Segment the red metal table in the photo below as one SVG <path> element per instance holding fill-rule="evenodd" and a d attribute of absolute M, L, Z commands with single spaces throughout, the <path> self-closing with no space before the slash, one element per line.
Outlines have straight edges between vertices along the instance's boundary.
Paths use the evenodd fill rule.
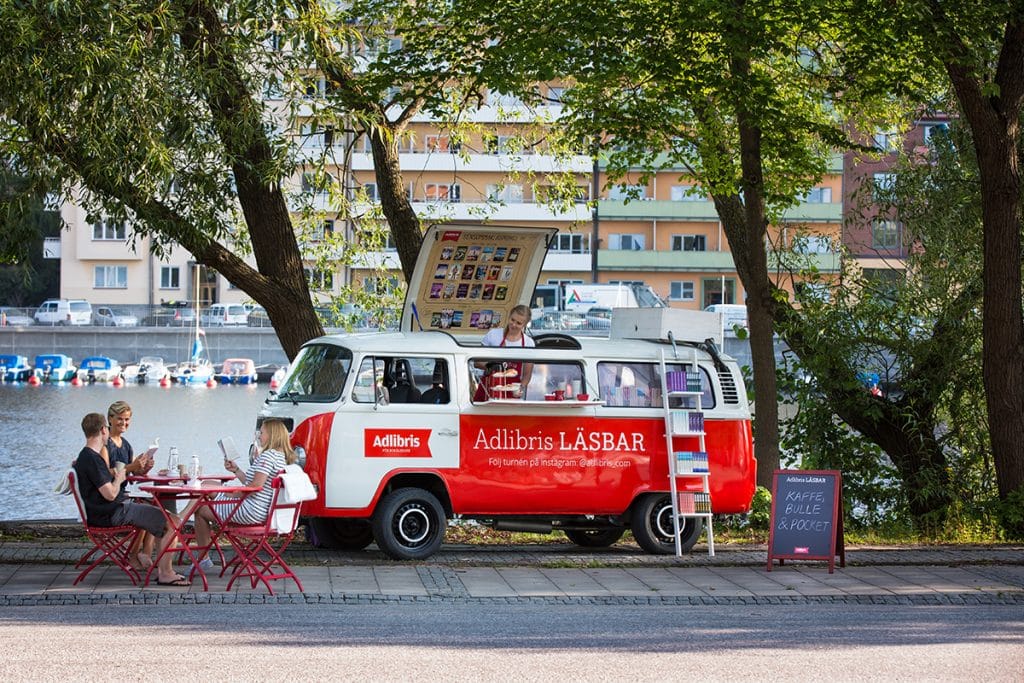
<path fill-rule="evenodd" d="M 228 485 L 212 481 L 206 481 L 199 487 L 184 485 L 144 485 L 139 488 L 142 492 L 150 494 L 172 529 L 172 537 L 166 544 L 146 574 L 144 585 L 148 585 L 152 574 L 164 554 L 184 551 L 193 563 L 192 575 L 198 573 L 203 583 L 204 590 L 209 590 L 208 581 L 200 563 L 212 547 L 217 543 L 224 525 L 230 521 L 248 495 L 260 491 L 261 487 L 238 485 Z M 189 546 L 182 532 L 189 517 L 202 507 L 207 507 L 212 511 L 217 527 L 211 529 L 211 540 L 208 546 L 194 548 Z M 183 514 L 175 518 L 164 503 L 186 500 L 191 501 Z M 224 503 L 233 504 L 227 515 L 222 516 L 217 513 L 216 503 Z M 217 500 L 216 496 L 221 493 L 238 494 L 237 498 Z"/>

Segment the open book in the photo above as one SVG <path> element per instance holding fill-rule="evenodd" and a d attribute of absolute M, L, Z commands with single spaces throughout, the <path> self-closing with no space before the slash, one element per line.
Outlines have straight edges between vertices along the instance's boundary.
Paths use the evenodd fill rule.
<path fill-rule="evenodd" d="M 237 461 L 239 454 L 235 445 L 232 437 L 226 437 L 218 440 L 218 444 L 224 456 L 225 460 Z"/>

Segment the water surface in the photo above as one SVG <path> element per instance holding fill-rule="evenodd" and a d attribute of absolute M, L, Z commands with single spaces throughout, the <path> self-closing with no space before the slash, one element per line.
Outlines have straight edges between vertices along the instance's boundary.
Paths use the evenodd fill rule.
<path fill-rule="evenodd" d="M 77 387 L 68 384 L 37 386 L 0 384 L 0 520 L 49 519 L 77 517 L 72 498 L 53 493 L 54 486 L 85 444 L 80 424 L 83 416 L 91 411 L 106 414 L 108 406 L 115 400 L 127 401 L 133 409 L 133 422 L 125 435 L 138 454 L 159 436 L 158 466 L 166 462 L 169 446 L 178 445 L 181 459 L 186 462 L 196 453 L 206 472 L 223 472 L 223 462 L 216 440 L 230 435 L 243 454 L 253 437 L 257 410 L 267 395 L 267 386 L 218 386 L 214 388 L 183 386 L 127 386 L 116 388 L 105 384 Z"/>

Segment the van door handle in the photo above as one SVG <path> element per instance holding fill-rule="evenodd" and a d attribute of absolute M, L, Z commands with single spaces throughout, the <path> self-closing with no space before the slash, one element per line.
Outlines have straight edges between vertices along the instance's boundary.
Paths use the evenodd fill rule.
<path fill-rule="evenodd" d="M 444 428 L 446 429 L 441 429 L 437 431 L 437 434 L 441 436 L 458 436 L 458 431 L 450 429 Z"/>

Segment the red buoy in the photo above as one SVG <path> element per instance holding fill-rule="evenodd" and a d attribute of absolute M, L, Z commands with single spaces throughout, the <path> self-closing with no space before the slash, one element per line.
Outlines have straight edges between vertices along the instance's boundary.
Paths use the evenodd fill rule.
<path fill-rule="evenodd" d="M 121 377 L 117 375 L 112 381 L 112 386 L 117 387 L 121 387 L 124 383 Z"/>
<path fill-rule="evenodd" d="M 72 378 L 71 382 L 70 382 L 72 386 L 81 386 L 82 384 L 81 380 L 76 376 Z"/>
<path fill-rule="evenodd" d="M 216 386 L 217 383 L 215 382 L 213 378 L 211 378 L 207 380 L 206 385 L 208 388 L 212 388 Z"/>
<path fill-rule="evenodd" d="M 170 386 L 170 380 L 168 376 L 164 376 L 160 381 L 158 386 L 163 387 L 165 388 Z"/>
<path fill-rule="evenodd" d="M 28 384 L 31 386 L 40 386 L 41 382 L 38 376 L 32 374 L 28 380 Z"/>

